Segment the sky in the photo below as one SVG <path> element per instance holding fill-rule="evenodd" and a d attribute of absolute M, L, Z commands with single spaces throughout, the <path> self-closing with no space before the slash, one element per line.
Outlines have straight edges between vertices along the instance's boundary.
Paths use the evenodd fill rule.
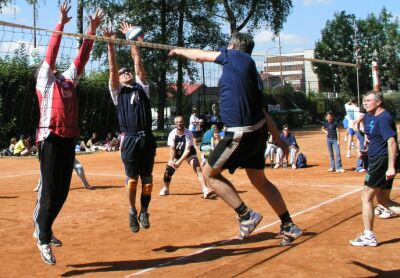
<path fill-rule="evenodd" d="M 373 13 L 378 15 L 384 6 L 395 16 L 400 17 L 400 0 L 293 0 L 293 8 L 285 23 L 284 23 L 280 38 L 282 53 L 295 52 L 307 49 L 313 49 L 315 44 L 320 38 L 321 31 L 328 20 L 333 20 L 335 12 L 345 11 L 348 14 L 355 14 L 356 18 L 363 19 L 369 14 Z M 15 0 L 15 6 L 11 9 L 4 9 L 0 15 L 0 20 L 5 21 L 32 26 L 33 25 L 32 12 L 31 6 L 27 4 L 25 0 Z M 41 28 L 52 29 L 59 18 L 58 13 L 57 0 L 39 0 L 39 5 L 37 26 Z M 279 53 L 279 49 L 278 40 L 273 41 L 273 36 L 271 31 L 263 29 L 255 32 L 255 45 L 254 53 L 273 55 Z M 76 32 L 75 16 L 76 6 L 76 1 L 73 0 L 71 12 L 73 19 L 68 25 L 65 31 L 72 32 Z"/>

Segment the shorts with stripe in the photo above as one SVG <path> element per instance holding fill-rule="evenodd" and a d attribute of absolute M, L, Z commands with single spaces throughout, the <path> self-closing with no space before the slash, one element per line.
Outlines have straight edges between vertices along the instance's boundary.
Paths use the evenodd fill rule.
<path fill-rule="evenodd" d="M 211 167 L 215 169 L 219 168 L 224 169 L 229 169 L 230 173 L 233 173 L 237 168 L 260 169 L 265 169 L 265 164 L 264 155 L 267 138 L 267 127 L 262 120 L 260 123 L 256 124 L 257 129 L 253 130 L 249 130 L 238 128 L 230 128 L 225 132 L 225 136 L 219 142 L 209 156 L 208 161 Z"/>
<path fill-rule="evenodd" d="M 125 133 L 121 145 L 121 157 L 125 168 L 125 172 L 126 176 L 130 178 L 134 178 L 138 176 L 143 177 L 148 177 L 152 175 L 154 164 L 154 160 L 156 149 L 156 142 L 152 132 L 141 132 L 137 133 Z"/>
<path fill-rule="evenodd" d="M 386 172 L 388 168 L 388 157 L 386 156 L 371 156 L 373 157 L 368 157 L 369 163 L 368 169 L 368 173 L 366 174 L 365 179 L 364 185 L 373 188 L 387 189 L 391 189 L 393 184 L 393 179 L 387 180 L 386 177 Z"/>

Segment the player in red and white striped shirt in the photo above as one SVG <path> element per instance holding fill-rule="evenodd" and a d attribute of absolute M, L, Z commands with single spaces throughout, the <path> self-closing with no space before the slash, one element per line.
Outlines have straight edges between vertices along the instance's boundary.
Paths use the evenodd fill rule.
<path fill-rule="evenodd" d="M 39 126 L 36 139 L 39 147 L 39 153 L 42 184 L 38 192 L 38 197 L 34 213 L 35 236 L 38 241 L 38 245 L 43 260 L 47 263 L 52 265 L 56 263 L 51 246 L 60 246 L 61 242 L 54 237 L 52 230 L 52 224 L 60 211 L 67 197 L 75 158 L 75 139 L 80 133 L 78 122 L 78 107 L 76 91 L 77 81 L 83 72 L 93 46 L 93 40 L 85 39 L 74 61 L 66 71 L 61 74 L 56 68 L 56 60 L 60 45 L 62 34 L 53 32 L 42 64 L 37 75 L 36 93 L 38 97 L 40 112 Z M 64 2 L 60 8 L 60 20 L 55 27 L 55 31 L 63 31 L 64 25 L 70 21 L 68 14 L 70 7 Z M 95 14 L 90 16 L 89 35 L 94 35 L 104 16 L 102 10 L 97 10 Z"/>

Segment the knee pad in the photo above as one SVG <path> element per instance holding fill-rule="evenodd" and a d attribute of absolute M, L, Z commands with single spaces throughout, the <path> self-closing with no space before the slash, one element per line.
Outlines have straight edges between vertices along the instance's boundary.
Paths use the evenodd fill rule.
<path fill-rule="evenodd" d="M 143 184 L 142 187 L 142 194 L 146 196 L 150 196 L 152 192 L 153 184 L 151 183 L 147 183 L 149 184 Z"/>
<path fill-rule="evenodd" d="M 175 170 L 174 168 L 168 165 L 167 164 L 165 171 L 163 181 L 166 182 L 170 182 L 171 180 L 172 175 L 174 174 Z"/>
<path fill-rule="evenodd" d="M 131 179 L 129 178 L 127 182 L 127 187 L 128 185 L 129 190 L 134 191 L 132 190 L 136 190 L 138 183 L 138 179 Z"/>

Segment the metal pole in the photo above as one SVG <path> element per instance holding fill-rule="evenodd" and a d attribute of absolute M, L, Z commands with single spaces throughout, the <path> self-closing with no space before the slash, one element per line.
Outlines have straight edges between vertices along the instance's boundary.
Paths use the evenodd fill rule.
<path fill-rule="evenodd" d="M 33 27 L 36 28 L 36 4 L 37 3 L 33 2 Z M 33 29 L 34 37 L 33 36 L 34 42 L 33 42 L 34 44 L 34 48 L 36 48 L 36 29 Z"/>
<path fill-rule="evenodd" d="M 280 71 L 281 85 L 284 85 L 283 78 L 282 63 L 282 56 L 281 49 L 280 34 L 278 38 L 279 47 L 280 63 Z"/>
<path fill-rule="evenodd" d="M 206 90 L 205 86 L 206 88 L 205 81 L 205 75 L 204 62 L 202 62 L 202 77 L 203 81 L 202 79 L 203 85 L 203 104 L 204 108 L 203 113 L 207 112 L 206 111 Z"/>

